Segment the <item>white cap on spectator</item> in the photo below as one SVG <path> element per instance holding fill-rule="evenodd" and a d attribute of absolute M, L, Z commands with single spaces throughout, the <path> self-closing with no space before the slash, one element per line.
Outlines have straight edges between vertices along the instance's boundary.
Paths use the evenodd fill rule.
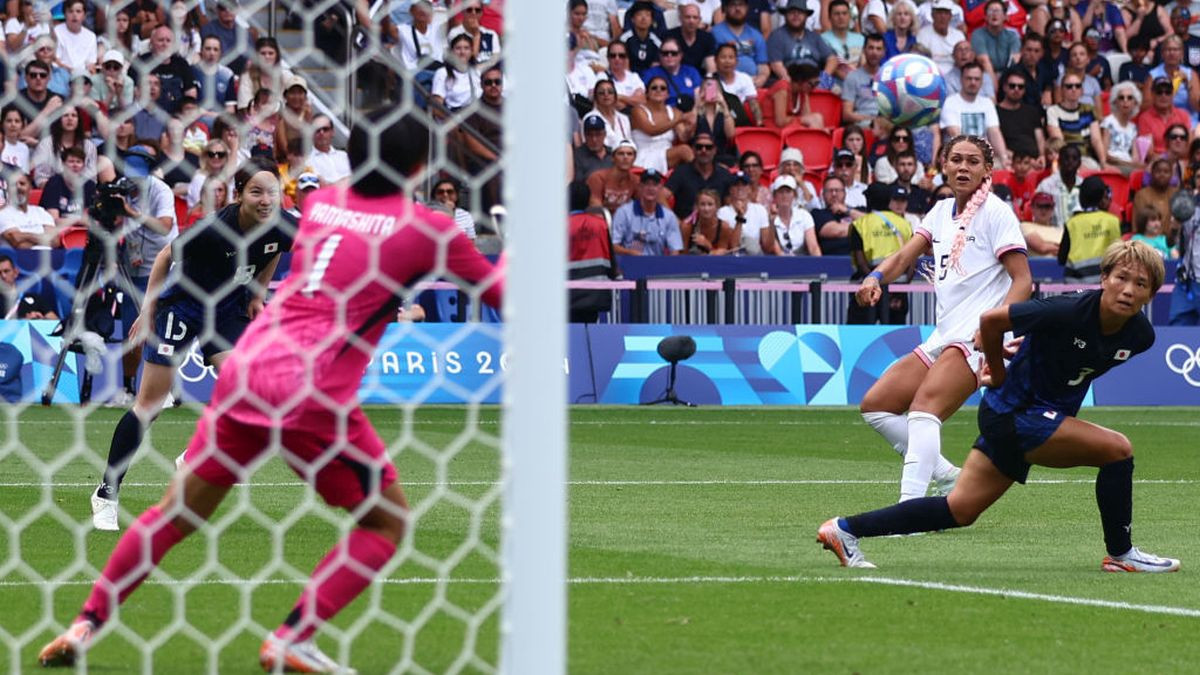
<path fill-rule="evenodd" d="M 285 93 L 294 87 L 300 87 L 306 91 L 307 93 L 308 89 L 305 79 L 303 77 L 293 74 L 284 81 L 283 86 L 283 92 Z"/>
<path fill-rule="evenodd" d="M 780 156 L 780 164 L 790 161 L 796 161 L 802 168 L 804 165 L 804 157 L 802 152 L 799 149 L 790 147 L 783 150 Z"/>
<path fill-rule="evenodd" d="M 315 189 L 320 187 L 320 177 L 315 173 L 311 171 L 303 171 L 297 178 L 297 190 Z"/>
<path fill-rule="evenodd" d="M 614 149 L 614 151 L 618 149 L 624 148 L 628 148 L 632 150 L 637 154 L 637 148 L 636 144 L 632 140 L 624 139 L 619 141 L 617 145 Z"/>
<path fill-rule="evenodd" d="M 931 10 L 941 10 L 952 11 L 958 6 L 951 0 L 934 0 L 931 6 Z"/>
<path fill-rule="evenodd" d="M 52 48 L 56 47 L 56 41 L 50 34 L 44 34 L 35 39 L 34 46 L 35 51 L 44 47 L 48 47 Z"/>
<path fill-rule="evenodd" d="M 102 64 L 113 62 L 119 63 L 122 67 L 125 67 L 126 63 L 125 57 L 121 51 L 116 49 L 109 49 L 103 54 Z"/>
<path fill-rule="evenodd" d="M 771 186 L 772 193 L 782 188 L 788 188 L 794 191 L 797 190 L 797 184 L 794 178 L 789 175 L 781 175 L 774 180 Z"/>

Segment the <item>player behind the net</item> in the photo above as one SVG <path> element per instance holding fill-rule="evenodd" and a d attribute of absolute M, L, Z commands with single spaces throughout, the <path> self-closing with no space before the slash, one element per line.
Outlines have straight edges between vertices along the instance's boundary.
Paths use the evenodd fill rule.
<path fill-rule="evenodd" d="M 859 538 L 967 527 L 1004 494 L 1014 481 L 1025 483 L 1031 464 L 1055 468 L 1098 466 L 1095 490 L 1107 552 L 1101 569 L 1112 572 L 1171 572 L 1179 569 L 1179 561 L 1146 553 L 1132 545 L 1130 531 L 1132 518 L 1133 452 L 1129 439 L 1121 433 L 1075 418 L 1092 381 L 1153 345 L 1155 330 L 1141 311 L 1164 282 L 1162 255 L 1138 241 L 1112 243 L 1101 260 L 1101 290 L 1029 301 L 989 310 L 981 318 L 980 331 L 986 363 L 980 374 L 987 390 L 978 410 L 979 435 L 949 496 L 914 499 L 872 512 L 826 521 L 818 530 L 817 541 L 836 554 L 843 566 L 873 568 L 858 548 Z M 1006 372 L 1004 336 L 1009 329 L 1023 338 Z"/>
<path fill-rule="evenodd" d="M 142 375 L 133 407 L 123 415 L 113 433 L 104 475 L 91 497 L 94 527 L 101 530 L 118 531 L 118 492 L 146 431 L 157 417 L 172 386 L 174 374 L 196 341 L 205 360 L 218 370 L 251 320 L 262 310 L 266 291 L 282 252 L 289 250 L 296 230 L 296 218 L 279 208 L 281 189 L 277 165 L 256 157 L 238 169 L 234 181 L 237 201 L 200 222 L 162 249 L 154 260 L 140 314 L 130 331 L 134 343 L 144 338 Z"/>
<path fill-rule="evenodd" d="M 351 186 L 326 187 L 308 196 L 296 241 L 289 275 L 270 305 L 249 327 L 224 365 L 186 454 L 186 466 L 173 479 L 160 503 L 144 512 L 120 540 L 72 626 L 43 649 L 39 658 L 44 665 L 70 665 L 111 615 L 115 605 L 129 597 L 164 555 L 212 514 L 235 482 L 246 481 L 269 452 L 278 448 L 283 459 L 331 505 L 347 509 L 357 521 L 356 527 L 325 556 L 281 625 L 263 641 L 259 659 L 264 668 L 319 672 L 337 672 L 339 666 L 317 648 L 311 636 L 364 589 L 393 555 L 406 527 L 407 502 L 385 447 L 358 404 L 357 393 L 370 358 L 409 285 L 431 275 L 456 277 L 472 283 L 482 300 L 498 308 L 502 294 L 502 275 L 477 250 L 451 219 L 431 212 L 403 195 L 403 182 L 421 170 L 428 146 L 428 131 L 409 116 L 390 121 L 391 110 L 374 112 L 350 134 L 349 153 L 354 173 Z M 376 165 L 370 165 L 371 148 L 377 148 Z M 369 138 L 370 127 L 378 130 L 376 139 Z"/>
<path fill-rule="evenodd" d="M 950 140 L 941 150 L 942 171 L 955 196 L 936 203 L 902 249 L 884 259 L 863 281 L 856 295 L 860 305 L 873 305 L 881 299 L 881 286 L 905 274 L 923 254 L 934 256 L 930 275 L 935 291 L 938 321 L 930 337 L 886 370 L 860 401 L 862 416 L 903 458 L 900 501 L 925 496 L 932 478 L 936 494 L 947 494 L 960 471 L 941 455 L 941 426 L 978 388 L 977 372 L 983 360 L 975 339 L 982 311 L 1028 299 L 1033 287 L 1022 231 L 1012 209 L 991 192 L 994 159 L 992 147 L 980 137 L 961 135 Z"/>

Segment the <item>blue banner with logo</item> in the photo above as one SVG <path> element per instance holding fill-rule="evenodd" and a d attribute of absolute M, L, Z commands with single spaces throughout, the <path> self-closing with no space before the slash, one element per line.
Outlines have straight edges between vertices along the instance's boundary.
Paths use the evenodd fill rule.
<path fill-rule="evenodd" d="M 1128 364 L 1114 369 L 1093 383 L 1095 405 L 1200 405 L 1200 327 L 1156 327 L 1154 345 L 1148 350 L 1130 359 Z"/>

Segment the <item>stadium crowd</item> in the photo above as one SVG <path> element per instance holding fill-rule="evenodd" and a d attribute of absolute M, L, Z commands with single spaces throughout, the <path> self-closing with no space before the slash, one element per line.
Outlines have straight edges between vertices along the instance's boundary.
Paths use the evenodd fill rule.
<path fill-rule="evenodd" d="M 1018 213 L 1031 255 L 1057 257 L 1069 278 L 1095 279 L 1098 255 L 1113 238 L 1138 238 L 1173 259 L 1188 251 L 1169 207 L 1176 191 L 1193 191 L 1200 158 L 1200 15 L 1200 2 L 1109 1 L 927 0 L 564 0 L 568 4 L 566 103 L 570 176 L 589 190 L 585 210 L 603 211 L 614 251 L 626 255 L 849 255 L 847 275 L 856 280 L 901 246 L 933 203 L 944 195 L 937 154 L 943 139 L 961 133 L 985 137 L 997 151 L 993 188 Z M 64 2 L 57 20 L 39 3 L 7 0 L 5 82 L 13 100 L 3 111 L 5 183 L 0 235 L 11 247 L 60 246 L 84 223 L 98 173 L 113 163 L 118 172 L 149 173 L 141 230 L 146 248 L 126 247 L 134 279 L 145 278 L 155 252 L 181 229 L 232 199 L 231 175 L 251 155 L 278 162 L 290 210 L 307 189 L 343 180 L 350 172 L 330 119 L 313 112 L 306 81 L 281 64 L 278 43 L 237 22 L 238 3 L 139 0 L 107 7 L 89 0 Z M 357 27 L 338 26 L 336 7 L 311 21 L 317 47 L 339 60 L 359 27 L 379 36 L 385 67 L 384 88 L 412 81 L 415 98 L 447 132 L 446 158 L 455 165 L 419 196 L 449 214 L 483 249 L 494 224 L 475 220 L 501 203 L 503 0 L 392 0 L 371 27 L 365 0 L 355 1 Z M 894 128 L 880 112 L 870 85 L 886 59 L 905 52 L 928 55 L 942 71 L 948 95 L 938 120 L 926 126 Z"/>

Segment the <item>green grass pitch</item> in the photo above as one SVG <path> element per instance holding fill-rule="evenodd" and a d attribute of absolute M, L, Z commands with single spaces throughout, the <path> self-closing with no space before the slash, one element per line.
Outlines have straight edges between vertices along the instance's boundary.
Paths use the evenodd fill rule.
<path fill-rule="evenodd" d="M 1017 486 L 971 529 L 914 537 L 867 540 L 862 547 L 879 570 L 845 570 L 814 542 L 815 529 L 826 518 L 890 504 L 897 497 L 900 460 L 850 409 L 660 409 L 572 408 L 570 433 L 569 670 L 573 673 L 1195 672 L 1200 628 L 1200 547 L 1194 514 L 1200 495 L 1196 409 L 1088 409 L 1081 417 L 1118 429 L 1132 438 L 1136 453 L 1134 542 L 1153 552 L 1183 559 L 1182 572 L 1164 576 L 1104 574 L 1098 568 L 1104 553 L 1090 470 L 1033 470 L 1030 486 Z M 478 672 L 493 669 L 498 659 L 498 410 L 429 407 L 413 413 L 374 407 L 369 414 L 392 447 L 417 520 L 396 564 L 318 638 L 328 654 L 345 654 L 360 672 Z M 90 672 L 255 673 L 261 636 L 280 622 L 314 564 L 348 524 L 345 515 L 327 508 L 277 459 L 269 461 L 248 487 L 236 487 L 209 529 L 178 545 L 87 656 Z M 98 410 L 77 424 L 70 409 L 29 409 L 0 416 L 0 671 L 35 670 L 37 650 L 77 611 L 117 535 L 91 531 L 88 504 L 119 411 Z M 193 431 L 194 411 L 166 410 L 135 464 L 122 495 L 123 525 L 160 496 L 172 462 Z M 975 435 L 973 408 L 949 420 L 943 432 L 946 455 L 959 464 Z"/>

